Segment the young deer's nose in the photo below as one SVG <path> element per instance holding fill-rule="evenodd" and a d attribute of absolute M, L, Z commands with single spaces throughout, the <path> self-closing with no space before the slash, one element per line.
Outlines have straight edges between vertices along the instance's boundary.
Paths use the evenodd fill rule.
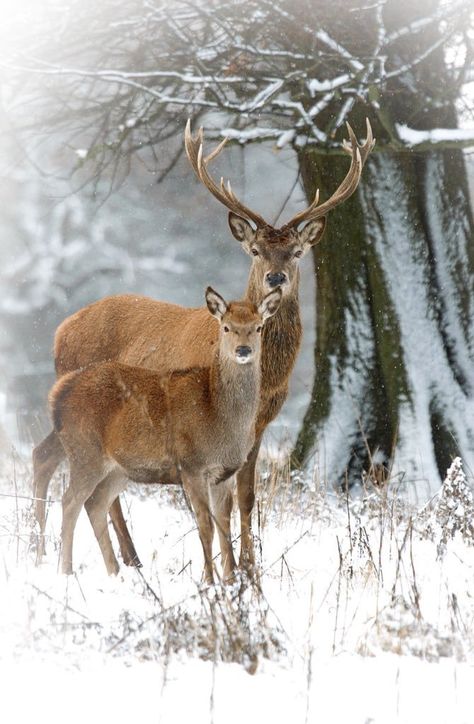
<path fill-rule="evenodd" d="M 278 286 L 284 283 L 287 279 L 286 274 L 281 272 L 276 273 L 268 273 L 266 276 L 266 280 L 269 286 L 273 288 Z"/>
<path fill-rule="evenodd" d="M 252 351 L 251 347 L 247 346 L 238 346 L 236 349 L 236 355 L 241 358 L 247 358 L 252 352 Z"/>

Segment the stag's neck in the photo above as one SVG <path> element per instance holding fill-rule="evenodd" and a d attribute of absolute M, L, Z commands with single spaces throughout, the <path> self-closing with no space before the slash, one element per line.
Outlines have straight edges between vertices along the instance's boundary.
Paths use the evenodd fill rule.
<path fill-rule="evenodd" d="M 295 281 L 291 292 L 283 297 L 279 308 L 275 315 L 268 319 L 264 326 L 263 332 L 261 358 L 261 387 L 263 393 L 270 393 L 274 390 L 285 387 L 299 351 L 302 335 L 302 329 L 299 305 L 299 275 Z M 264 295 L 251 274 L 247 290 L 247 298 L 257 304 L 261 302 Z"/>
<path fill-rule="evenodd" d="M 222 358 L 217 349 L 210 372 L 212 401 L 219 423 L 230 419 L 236 430 L 245 427 L 249 429 L 253 428 L 257 411 L 260 392 L 260 366 L 258 358 L 246 364 L 239 364 L 227 359 Z"/>

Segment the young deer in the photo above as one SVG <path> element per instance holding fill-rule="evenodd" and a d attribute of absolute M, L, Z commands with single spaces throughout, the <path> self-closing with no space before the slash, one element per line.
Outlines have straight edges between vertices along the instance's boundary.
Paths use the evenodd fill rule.
<path fill-rule="evenodd" d="M 62 572 L 68 574 L 72 572 L 72 551 L 74 530 L 81 507 L 85 505 L 109 574 L 116 574 L 119 568 L 108 533 L 107 514 L 113 501 L 127 485 L 127 478 L 142 483 L 166 483 L 181 482 L 195 513 L 204 554 L 206 581 L 213 581 L 212 544 L 215 520 L 219 535 L 224 578 L 231 578 L 235 565 L 230 534 L 232 495 L 229 479 L 244 463 L 255 441 L 255 421 L 259 402 L 261 333 L 264 322 L 277 311 L 283 293 L 278 288 L 268 294 L 258 306 L 248 301 L 226 303 L 223 298 L 209 287 L 206 292 L 207 309 L 220 323 L 219 340 L 214 349 L 210 366 L 174 372 L 164 376 L 143 368 L 127 366 L 116 362 L 104 362 L 64 376 L 56 383 L 49 396 L 54 426 L 70 463 L 70 484 L 63 496 L 62 551 Z"/>
<path fill-rule="evenodd" d="M 229 211 L 230 230 L 252 261 L 246 294 L 246 299 L 258 304 L 271 289 L 280 286 L 284 295 L 279 310 L 265 327 L 262 342 L 262 381 L 256 427 L 256 439 L 247 461 L 237 475 L 237 489 L 241 523 L 241 564 L 252 566 L 254 558 L 251 530 L 251 515 L 254 503 L 254 483 L 256 462 L 264 429 L 277 415 L 287 395 L 289 378 L 300 346 L 301 334 L 298 293 L 299 279 L 298 261 L 322 237 L 328 212 L 346 200 L 357 188 L 363 166 L 374 144 L 370 125 L 367 120 L 367 137 L 364 145 L 359 145 L 352 130 L 349 126 L 350 143 L 345 142 L 344 149 L 352 156 L 348 173 L 332 196 L 322 204 L 318 204 L 318 194 L 307 209 L 297 214 L 281 228 L 273 228 L 259 215 L 239 201 L 230 187 L 215 182 L 209 173 L 208 165 L 224 147 L 225 140 L 204 159 L 202 128 L 194 138 L 188 121 L 185 134 L 185 145 L 188 158 L 199 180 Z M 114 360 L 167 373 L 175 369 L 209 365 L 219 331 L 204 309 L 190 309 L 135 295 L 119 295 L 106 298 L 80 310 L 65 320 L 56 331 L 54 350 L 57 377 L 96 362 Z M 65 454 L 59 438 L 54 430 L 33 451 L 36 514 L 40 529 L 38 558 L 41 557 L 45 519 L 45 500 L 50 479 Z M 110 511 L 124 561 L 128 565 L 140 565 L 117 498 Z"/>

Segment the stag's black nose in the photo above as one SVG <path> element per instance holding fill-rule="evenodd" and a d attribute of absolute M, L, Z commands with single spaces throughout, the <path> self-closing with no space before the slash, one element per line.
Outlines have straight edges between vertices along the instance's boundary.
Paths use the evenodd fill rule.
<path fill-rule="evenodd" d="M 247 346 L 238 346 L 236 349 L 236 353 L 238 357 L 245 358 L 249 356 L 252 352 L 252 351 L 251 347 Z"/>
<path fill-rule="evenodd" d="M 276 287 L 284 283 L 287 279 L 286 274 L 280 272 L 277 273 L 268 273 L 266 276 L 266 280 L 270 287 Z"/>

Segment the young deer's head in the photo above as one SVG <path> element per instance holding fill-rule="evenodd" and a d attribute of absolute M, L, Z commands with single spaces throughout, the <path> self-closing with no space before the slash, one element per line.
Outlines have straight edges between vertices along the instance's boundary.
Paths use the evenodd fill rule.
<path fill-rule="evenodd" d="M 284 296 L 294 293 L 297 285 L 299 259 L 307 253 L 309 249 L 321 239 L 325 229 L 327 213 L 351 196 L 358 186 L 363 166 L 375 143 L 370 124 L 367 118 L 367 136 L 364 144 L 359 145 L 351 127 L 347 124 L 350 141 L 344 141 L 343 149 L 351 155 L 351 164 L 346 176 L 338 188 L 328 200 L 319 205 L 319 190 L 308 208 L 297 214 L 281 228 L 275 228 L 269 224 L 257 213 L 247 207 L 237 199 L 229 183 L 225 184 L 223 178 L 218 185 L 208 172 L 208 165 L 222 150 L 228 139 L 224 139 L 207 157 L 203 158 L 203 128 L 199 129 L 197 135 L 193 137 L 189 119 L 185 130 L 185 147 L 188 158 L 198 178 L 215 197 L 229 209 L 228 220 L 232 234 L 241 244 L 245 252 L 251 256 L 252 260 L 251 278 L 259 293 L 258 298 L 276 287 L 280 287 Z"/>
<path fill-rule="evenodd" d="M 261 302 L 257 305 L 245 300 L 227 303 L 221 296 L 210 287 L 208 287 L 205 295 L 208 308 L 210 312 L 220 323 L 220 342 L 219 353 L 221 358 L 242 364 L 246 364 L 258 358 L 261 344 L 261 332 L 265 321 L 277 312 L 283 294 L 279 287 L 267 294 Z"/>

